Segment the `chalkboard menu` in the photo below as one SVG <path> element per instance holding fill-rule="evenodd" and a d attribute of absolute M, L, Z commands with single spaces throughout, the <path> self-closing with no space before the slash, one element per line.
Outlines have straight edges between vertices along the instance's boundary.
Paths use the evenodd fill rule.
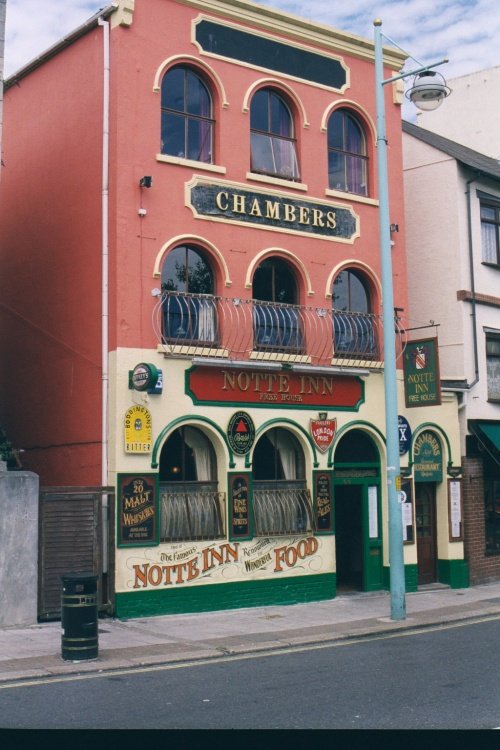
<path fill-rule="evenodd" d="M 315 529 L 317 533 L 333 533 L 333 504 L 332 473 L 325 471 L 316 471 L 314 474 L 314 502 L 315 524 Z"/>
<path fill-rule="evenodd" d="M 251 519 L 250 508 L 252 490 L 251 487 L 251 475 L 248 473 L 228 473 L 228 480 L 229 518 L 230 528 L 230 536 L 231 540 L 238 539 L 247 539 L 252 537 Z"/>
<path fill-rule="evenodd" d="M 118 546 L 149 546 L 158 544 L 158 505 L 159 501 L 158 482 L 158 474 L 118 474 L 118 511 L 117 515 L 118 533 Z"/>

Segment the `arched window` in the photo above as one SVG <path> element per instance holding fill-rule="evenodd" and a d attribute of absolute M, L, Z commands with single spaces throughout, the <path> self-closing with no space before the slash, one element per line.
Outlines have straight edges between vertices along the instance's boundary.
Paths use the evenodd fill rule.
<path fill-rule="evenodd" d="M 329 188 L 361 195 L 368 195 L 367 170 L 368 165 L 365 134 L 357 119 L 345 109 L 338 109 L 333 112 L 328 121 L 328 158 Z"/>
<path fill-rule="evenodd" d="M 250 110 L 251 142 L 251 171 L 290 180 L 299 180 L 300 176 L 296 152 L 293 118 L 289 107 L 282 97 L 273 89 L 265 88 L 256 92 L 252 99 Z"/>
<path fill-rule="evenodd" d="M 256 444 L 253 455 L 254 489 L 254 518 L 256 535 L 275 535 L 295 533 L 304 533 L 312 530 L 312 508 L 310 494 L 306 487 L 305 478 L 305 463 L 303 451 L 298 441 L 291 432 L 282 428 L 273 428 L 264 434 Z"/>
<path fill-rule="evenodd" d="M 212 103 L 209 90 L 199 75 L 186 66 L 174 66 L 163 76 L 161 91 L 161 153 L 169 155 L 212 164 L 213 156 L 213 132 Z"/>
<path fill-rule="evenodd" d="M 355 270 L 345 269 L 338 274 L 333 283 L 332 302 L 333 311 L 335 356 L 352 356 L 372 359 L 378 357 L 377 332 L 376 317 L 372 314 L 371 298 L 368 284 L 361 273 Z"/>
<path fill-rule="evenodd" d="M 196 247 L 189 245 L 182 245 L 173 249 L 167 256 L 162 269 L 163 318 L 164 338 L 168 343 L 197 342 L 201 343 L 208 342 L 212 344 L 217 340 L 217 316 L 216 301 L 214 297 L 214 281 L 212 269 L 204 253 Z"/>
<path fill-rule="evenodd" d="M 272 257 L 262 261 L 255 271 L 253 282 L 253 299 L 261 302 L 254 302 L 254 345 L 256 349 L 270 349 L 274 351 L 288 351 L 295 352 L 303 350 L 303 334 L 299 308 L 296 306 L 298 294 L 296 278 L 293 270 L 287 262 L 279 258 Z"/>
<path fill-rule="evenodd" d="M 161 539 L 170 541 L 221 538 L 224 534 L 221 495 L 217 491 L 215 452 L 209 440 L 201 430 L 191 426 L 185 426 L 174 431 L 163 446 L 160 457 L 161 520 Z"/>

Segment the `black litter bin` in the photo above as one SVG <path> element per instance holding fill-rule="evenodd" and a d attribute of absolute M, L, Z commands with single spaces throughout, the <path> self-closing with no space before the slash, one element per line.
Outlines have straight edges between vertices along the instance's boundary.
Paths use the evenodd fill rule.
<path fill-rule="evenodd" d="M 97 594 L 97 580 L 98 576 L 90 573 L 69 573 L 61 576 L 63 586 L 61 606 L 62 612 L 61 620 L 62 628 L 62 659 L 75 661 L 93 659 L 98 657 L 98 617 Z"/>

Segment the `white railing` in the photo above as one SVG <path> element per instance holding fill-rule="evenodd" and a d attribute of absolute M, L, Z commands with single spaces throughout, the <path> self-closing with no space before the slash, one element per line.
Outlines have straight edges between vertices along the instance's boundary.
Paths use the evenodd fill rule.
<path fill-rule="evenodd" d="M 354 366 L 360 361 L 371 362 L 372 367 L 382 367 L 380 320 L 378 315 L 335 311 L 330 308 L 319 308 L 208 295 L 196 295 L 173 292 L 159 292 L 153 314 L 153 329 L 166 354 L 177 356 L 200 356 L 236 359 L 283 359 L 323 366 L 331 364 Z"/>

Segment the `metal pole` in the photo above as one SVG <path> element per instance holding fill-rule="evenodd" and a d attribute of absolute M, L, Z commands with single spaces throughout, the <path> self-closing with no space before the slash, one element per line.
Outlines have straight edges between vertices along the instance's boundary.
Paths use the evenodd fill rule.
<path fill-rule="evenodd" d="M 375 42 L 375 72 L 377 127 L 377 169 L 379 196 L 379 221 L 383 319 L 384 369 L 387 472 L 388 516 L 389 514 L 389 554 L 391 609 L 391 620 L 402 620 L 406 618 L 402 517 L 402 508 L 399 502 L 397 482 L 400 474 L 398 423 L 395 334 L 390 225 L 387 161 L 387 148 L 384 95 L 383 57 L 381 28 L 382 22 L 377 18 L 374 22 Z"/>

